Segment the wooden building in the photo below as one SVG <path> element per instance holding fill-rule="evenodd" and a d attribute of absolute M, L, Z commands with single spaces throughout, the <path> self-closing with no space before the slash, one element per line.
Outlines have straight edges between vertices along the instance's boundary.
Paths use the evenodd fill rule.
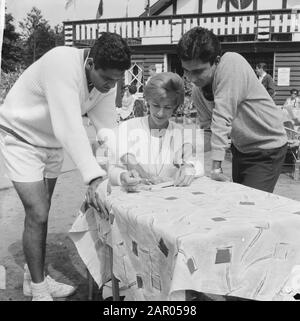
<path fill-rule="evenodd" d="M 294 87 L 300 89 L 300 0 L 160 0 L 151 2 L 151 6 L 140 17 L 70 21 L 64 23 L 65 45 L 80 47 L 90 46 L 102 31 L 116 32 L 126 38 L 133 52 L 131 69 L 126 73 L 125 80 L 126 84 L 132 82 L 136 84 L 141 96 L 143 91 L 143 87 L 149 75 L 148 71 L 149 65 L 155 64 L 160 71 L 173 71 L 182 75 L 181 65 L 176 54 L 176 45 L 183 33 L 195 26 L 201 26 L 212 30 L 219 38 L 222 44 L 223 51 L 233 51 L 241 53 L 254 68 L 257 62 L 267 62 L 268 72 L 273 76 L 277 86 L 275 99 L 277 104 L 281 105 L 289 95 L 289 90 Z"/>

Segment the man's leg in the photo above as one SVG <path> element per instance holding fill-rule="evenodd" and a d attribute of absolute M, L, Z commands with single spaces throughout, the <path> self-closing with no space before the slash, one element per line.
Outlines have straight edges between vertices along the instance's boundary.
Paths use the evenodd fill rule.
<path fill-rule="evenodd" d="M 27 227 L 25 219 L 25 226 L 23 240 L 24 251 L 28 267 L 25 267 L 23 289 L 24 295 L 33 295 L 33 291 L 34 283 L 39 282 L 35 278 L 36 275 L 43 278 L 47 284 L 47 289 L 53 298 L 59 298 L 66 297 L 74 293 L 76 289 L 75 287 L 62 283 L 57 282 L 48 275 L 46 277 L 45 268 L 46 242 L 48 215 L 50 209 L 52 196 L 57 178 L 44 178 L 44 181 L 40 182 L 44 187 L 43 200 L 45 197 L 48 210 L 46 217 L 47 219 L 42 223 L 46 223 L 41 225 L 40 219 Z M 37 239 L 36 237 L 37 242 L 40 242 L 40 246 L 32 247 L 31 245 L 34 239 L 27 236 L 33 233 L 31 226 L 35 226 L 34 232 L 37 229 L 41 233 L 36 233 Z M 38 259 L 42 256 L 42 260 Z"/>
<path fill-rule="evenodd" d="M 242 181 L 242 179 L 240 176 L 240 166 L 239 153 L 238 151 L 232 143 L 231 147 L 232 157 L 232 179 L 234 183 L 239 183 L 239 185 Z"/>
<path fill-rule="evenodd" d="M 235 170 L 239 178 L 237 182 L 246 186 L 272 193 L 279 177 L 286 152 L 287 147 L 285 146 L 279 148 L 268 150 L 263 150 L 258 152 L 245 154 L 238 151 L 235 151 L 239 160 L 238 162 L 235 162 Z"/>
<path fill-rule="evenodd" d="M 278 177 L 275 178 L 275 174 L 272 170 L 272 162 L 267 160 L 261 160 L 256 163 L 247 162 L 247 164 L 243 163 L 242 168 L 242 175 L 241 173 L 242 178 L 240 184 L 267 192 L 272 193 Z"/>
<path fill-rule="evenodd" d="M 57 178 L 44 178 L 44 182 L 46 187 L 48 200 L 49 204 L 49 207 L 50 209 L 52 197 L 54 189 L 56 184 Z"/>
<path fill-rule="evenodd" d="M 13 182 L 17 192 L 23 204 L 25 211 L 25 220 L 23 236 L 23 247 L 25 258 L 29 268 L 32 280 L 35 283 L 41 283 L 44 279 L 44 267 L 46 247 L 48 217 L 50 206 L 50 199 L 46 185 L 44 181 L 40 181 L 36 182 L 28 183 Z"/>

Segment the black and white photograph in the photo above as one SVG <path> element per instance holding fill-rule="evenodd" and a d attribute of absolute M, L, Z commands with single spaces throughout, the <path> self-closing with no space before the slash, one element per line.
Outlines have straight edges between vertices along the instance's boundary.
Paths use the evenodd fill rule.
<path fill-rule="evenodd" d="M 99 317 L 159 317 L 175 316 L 200 318 L 203 301 L 300 301 L 300 0 L 0 0 L 0 301 L 100 301 Z M 128 302 L 144 302 L 146 309 Z M 114 301 L 122 301 L 125 309 Z"/>

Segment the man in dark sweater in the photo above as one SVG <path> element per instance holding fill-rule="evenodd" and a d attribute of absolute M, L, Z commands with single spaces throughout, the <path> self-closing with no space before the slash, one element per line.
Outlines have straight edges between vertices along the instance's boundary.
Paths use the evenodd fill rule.
<path fill-rule="evenodd" d="M 264 86 L 271 97 L 274 98 L 275 94 L 275 84 L 271 75 L 266 72 L 267 67 L 266 63 L 260 63 L 256 65 L 256 67 L 255 71 L 262 85 Z"/>
<path fill-rule="evenodd" d="M 282 121 L 281 111 L 275 105 L 272 99 L 259 81 L 250 65 L 240 54 L 228 52 L 221 56 L 221 47 L 217 37 L 209 30 L 199 27 L 195 27 L 183 35 L 178 44 L 178 54 L 181 60 L 185 75 L 193 82 L 194 86 L 192 94 L 193 102 L 197 109 L 202 129 L 211 129 L 212 166 L 211 179 L 223 181 L 227 179 L 223 173 L 221 166 L 228 144 L 228 136 L 230 135 L 232 143 L 232 171 L 233 181 L 244 185 L 269 192 L 273 192 L 276 183 L 278 179 L 287 149 L 287 138 Z"/>

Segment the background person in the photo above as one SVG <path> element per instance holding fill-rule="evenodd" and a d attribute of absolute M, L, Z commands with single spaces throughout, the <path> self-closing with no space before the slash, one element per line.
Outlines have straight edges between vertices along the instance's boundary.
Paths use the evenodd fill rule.
<path fill-rule="evenodd" d="M 155 75 L 156 75 L 156 66 L 154 65 L 150 65 L 149 68 L 149 76 L 146 83 L 146 85 L 151 78 L 152 77 Z"/>
<path fill-rule="evenodd" d="M 273 99 L 275 95 L 275 84 L 271 75 L 266 72 L 267 68 L 267 67 L 266 63 L 258 63 L 256 66 L 256 67 L 255 71 L 259 79 L 259 80 L 266 89 L 269 94 Z"/>
<path fill-rule="evenodd" d="M 300 109 L 300 102 L 299 91 L 296 89 L 294 88 L 290 90 L 290 92 L 291 96 L 287 98 L 284 104 L 283 108 L 295 108 Z"/>
<path fill-rule="evenodd" d="M 291 89 L 290 94 L 291 92 L 291 96 L 287 98 L 283 106 L 283 110 L 286 112 L 287 116 L 286 120 L 291 121 L 293 125 L 299 126 L 300 124 L 300 97 L 298 96 L 299 92 L 298 90 L 294 88 L 295 89 Z"/>
<path fill-rule="evenodd" d="M 121 108 L 117 108 L 117 112 L 120 117 L 120 120 L 125 120 L 129 117 L 130 117 L 133 112 L 134 108 L 134 105 L 137 98 L 136 96 L 137 88 L 134 84 L 125 86 L 125 89 L 124 94 L 122 100 L 122 106 Z"/>
<path fill-rule="evenodd" d="M 299 92 L 298 90 L 294 88 L 295 89 L 291 89 L 290 94 L 291 92 L 291 96 L 287 98 L 283 106 L 282 107 L 283 113 L 284 111 L 284 117 L 283 115 L 284 122 L 289 122 L 289 127 L 293 128 L 291 129 L 299 130 L 298 127 L 300 124 L 300 100 L 299 95 L 298 97 Z"/>
<path fill-rule="evenodd" d="M 63 163 L 63 148 L 67 151 L 83 177 L 84 183 L 88 185 L 86 197 L 88 203 L 98 209 L 102 206 L 97 197 L 96 190 L 107 174 L 98 164 L 92 152 L 89 140 L 82 121 L 82 115 L 87 114 L 96 129 L 100 140 L 102 129 L 116 126 L 115 98 L 116 94 L 115 83 L 123 77 L 124 71 L 131 66 L 129 45 L 118 35 L 111 33 L 103 33 L 91 49 L 80 49 L 63 46 L 52 49 L 25 70 L 8 94 L 0 111 L 0 144 L 8 174 L 21 200 L 25 210 L 25 220 L 23 238 L 23 248 L 28 268 L 25 266 L 23 289 L 24 295 L 32 295 L 34 301 L 52 301 L 54 297 L 62 297 L 74 293 L 74 287 L 59 283 L 44 274 L 46 250 L 47 226 L 52 194 Z"/>
<path fill-rule="evenodd" d="M 211 151 L 212 163 L 211 178 L 217 180 L 224 180 L 228 179 L 223 175 L 221 166 L 228 144 L 228 135 L 232 139 L 232 174 L 234 182 L 265 191 L 272 192 L 278 179 L 287 149 L 287 137 L 282 121 L 282 111 L 276 107 L 272 99 L 267 92 L 261 85 L 249 63 L 240 55 L 232 52 L 228 52 L 221 56 L 221 48 L 218 38 L 209 30 L 199 27 L 195 27 L 183 35 L 178 44 L 178 53 L 185 74 L 194 84 L 192 96 L 194 105 L 198 111 L 201 128 L 211 131 Z"/>

